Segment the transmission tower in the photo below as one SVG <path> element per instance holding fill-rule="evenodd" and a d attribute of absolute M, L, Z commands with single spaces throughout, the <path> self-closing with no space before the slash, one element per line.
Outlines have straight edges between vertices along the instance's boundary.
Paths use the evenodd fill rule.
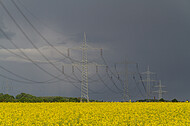
<path fill-rule="evenodd" d="M 82 50 L 82 62 L 80 62 L 72 63 L 72 68 L 73 70 L 72 70 L 74 73 L 74 68 L 73 66 L 81 66 L 82 69 L 81 74 L 82 72 L 81 79 L 81 97 L 80 101 L 83 102 L 83 98 L 84 99 L 88 100 L 86 101 L 89 102 L 88 89 L 88 66 L 90 65 L 101 66 L 103 65 L 99 65 L 96 63 L 88 63 L 88 61 L 87 50 L 91 49 L 100 50 L 101 52 L 101 56 L 102 54 L 102 48 L 93 48 L 88 45 L 87 46 L 86 38 L 86 34 L 84 31 L 84 38 L 83 43 L 81 47 L 71 48 L 68 49 L 68 57 L 69 55 L 70 57 L 70 52 L 69 50 L 72 49 Z M 64 66 L 63 69 L 64 71 Z"/>
<path fill-rule="evenodd" d="M 131 64 L 135 64 L 137 63 L 128 62 L 125 58 L 125 61 L 121 62 L 115 64 L 115 69 L 117 70 L 116 66 L 117 68 L 117 64 L 124 64 L 125 66 L 124 71 L 120 72 L 117 72 L 118 76 L 119 74 L 123 74 L 125 76 L 124 85 L 123 84 L 124 88 L 123 93 L 123 98 L 124 102 L 128 101 L 128 103 L 130 99 L 129 96 L 129 91 L 128 76 L 130 74 L 136 74 L 136 72 L 128 72 L 128 65 Z"/>
<path fill-rule="evenodd" d="M 152 80 L 151 77 L 151 75 L 153 75 L 157 73 L 150 72 L 150 69 L 148 65 L 147 70 L 147 71 L 140 74 L 145 75 L 146 75 L 146 80 L 143 80 L 141 81 L 146 82 L 146 86 L 147 98 L 148 100 L 150 97 L 151 91 L 150 86 L 151 88 L 150 84 L 151 86 L 151 82 L 156 82 L 156 80 Z"/>
<path fill-rule="evenodd" d="M 162 88 L 166 86 L 162 86 L 161 81 L 160 79 L 159 81 L 159 85 L 158 86 L 154 86 L 160 88 L 156 91 L 152 91 L 158 93 L 158 99 L 164 98 L 162 96 L 162 94 L 167 92 L 168 91 L 163 91 Z"/>
<path fill-rule="evenodd" d="M 81 92 L 81 101 L 82 103 L 82 98 L 86 98 L 87 100 L 87 102 L 89 102 L 88 89 L 88 66 L 87 51 L 86 36 L 85 32 L 84 35 L 84 39 L 82 47 L 82 77 Z"/>

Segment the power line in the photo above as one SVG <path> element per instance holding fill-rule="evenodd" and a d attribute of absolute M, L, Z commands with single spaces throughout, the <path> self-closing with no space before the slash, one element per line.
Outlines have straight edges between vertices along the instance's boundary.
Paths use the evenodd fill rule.
<path fill-rule="evenodd" d="M 68 58 L 72 63 L 75 62 L 80 62 L 76 60 L 75 60 L 68 56 L 67 56 L 56 48 L 42 35 L 38 30 L 30 21 L 25 15 L 19 7 L 14 0 L 11 0 L 13 4 L 14 4 L 17 9 L 25 19 L 35 31 L 47 44 L 53 48 L 60 54 L 66 58 Z M 53 65 L 59 72 L 61 70 L 57 69 L 55 65 Z M 72 78 L 70 76 L 66 75 L 64 76 L 69 76 L 67 77 Z M 78 67 L 76 68 L 81 72 Z M 76 80 L 80 81 L 80 80 L 76 78 Z M 48 58 L 46 58 L 43 56 L 46 60 Z M 73 77 L 72 79 L 74 79 Z M 89 79 L 91 79 L 90 77 Z"/>
<path fill-rule="evenodd" d="M 106 72 L 108 77 L 111 81 L 118 91 L 124 91 L 122 89 L 118 88 L 117 84 L 116 83 L 113 79 L 113 77 L 109 75 L 108 71 Z"/>
<path fill-rule="evenodd" d="M 58 82 L 60 81 L 56 81 L 50 82 L 50 81 L 55 79 L 56 78 L 52 78 L 48 80 L 44 81 L 34 81 L 22 76 L 12 72 L 5 68 L 1 66 L 0 67 L 0 68 L 18 77 L 25 80 L 29 81 L 33 83 L 53 83 Z M 0 47 L 13 54 L 16 56 L 17 56 L 23 59 L 27 60 L 29 59 L 24 57 L 20 55 L 19 55 L 13 51 L 12 51 L 4 46 L 0 44 Z M 5 35 L 5 33 L 0 27 L 0 30 L 7 39 L 7 35 Z M 56 76 L 58 77 L 62 76 L 60 75 Z"/>
<path fill-rule="evenodd" d="M 32 45 L 43 57 L 45 59 L 53 66 L 59 71 L 61 72 L 59 68 L 58 68 L 44 55 L 36 46 L 33 42 L 24 31 L 16 21 L 12 15 L 10 13 L 3 3 L 4 2 L 0 1 L 1 6 L 2 6 L 9 16 L 13 21 L 16 25 L 26 38 Z M 39 69 L 40 68 L 42 70 L 43 69 L 43 71 L 50 75 L 51 76 L 56 77 L 54 78 L 58 78 L 52 74 L 48 72 L 44 69 L 43 68 L 39 67 L 39 65 L 38 65 L 34 62 L 32 63 L 36 64 L 36 67 L 37 65 Z M 28 57 L 27 58 L 31 60 L 29 61 L 33 61 Z M 68 78 L 67 74 L 66 76 L 65 74 L 66 78 Z M 59 77 L 58 79 L 60 79 Z M 73 77 L 72 79 L 74 79 Z M 63 80 L 62 78 L 61 80 Z M 68 80 L 69 82 L 69 79 Z"/>
<path fill-rule="evenodd" d="M 61 72 L 62 72 L 56 65 L 43 54 L 33 42 L 34 41 L 31 41 L 30 37 L 26 34 L 22 28 L 16 21 L 5 6 L 4 7 L 2 0 L 1 2 L 0 0 L 1 4 L 10 17 L 14 20 L 13 21 L 21 31 L 23 34 L 27 39 L 33 46 L 42 56 L 45 60 L 47 60 L 50 65 L 51 65 L 57 70 Z M 38 34 L 40 37 L 60 54 L 62 55 L 66 58 L 70 59 L 71 61 L 72 62 L 77 60 L 75 60 L 70 58 L 60 51 L 49 42 L 38 30 L 28 19 L 20 9 L 18 5 L 16 4 L 14 0 L 11 0 L 12 2 L 18 10 L 23 16 L 26 20 Z M 57 79 L 66 81 L 67 80 L 62 79 L 58 77 L 55 77 L 56 76 L 52 74 L 47 71 L 41 67 L 25 54 L 24 55 L 25 57 L 22 56 L 12 52 L 13 51 L 8 50 L 11 54 L 11 52 L 15 55 L 19 56 L 21 58 L 26 59 L 33 63 L 34 65 L 34 62 L 36 66 L 43 71 L 49 75 L 52 76 Z M 72 81 L 71 80 L 77 81 L 75 82 L 79 81 L 80 83 L 80 81 L 75 74 L 73 74 L 74 78 L 71 76 L 64 74 L 68 81 L 68 82 L 75 83 Z M 115 78 L 116 75 L 108 68 L 108 69 L 112 75 L 111 76 L 111 78 L 108 72 L 106 72 L 109 78 L 114 85 L 118 90 L 122 90 L 116 85 L 117 84 L 113 81 L 112 74 Z M 12 72 L 8 70 L 7 72 L 8 72 L 16 76 L 25 80 L 27 80 L 27 78 L 23 78 L 23 77 Z M 141 76 L 140 76 L 142 84 L 144 88 L 144 84 Z M 0 68 L 4 69 L 1 66 L 0 67 Z M 31 81 L 29 78 L 28 81 Z M 86 77 L 86 73 L 84 76 Z M 107 64 L 106 62 L 103 63 Z M 5 71 L 7 70 L 6 68 Z M 2 45 L 1 47 L 3 47 Z M 84 72 L 83 70 L 82 72 Z M 118 79 L 119 81 L 119 78 Z M 145 90 L 146 92 L 146 89 Z"/>
<path fill-rule="evenodd" d="M 0 74 L 1 77 L 11 80 L 17 82 L 19 82 L 27 84 L 38 84 L 40 83 L 32 82 L 24 81 L 15 79 L 4 75 L 2 74 Z M 52 82 L 43 83 L 43 84 L 56 83 L 61 81 L 53 81 L 55 82 L 52 81 Z"/>
<path fill-rule="evenodd" d="M 50 64 L 57 70 L 61 73 L 62 73 L 62 71 L 48 59 L 38 48 L 29 37 L 19 25 L 16 21 L 15 19 L 15 22 L 23 34 L 32 45 L 42 56 L 42 57 L 48 61 L 49 63 Z M 33 25 L 24 14 L 20 9 L 15 2 L 16 1 L 11 0 L 15 6 L 25 19 L 32 27 L 40 36 L 40 37 L 44 38 L 42 39 L 48 42 L 48 44 L 50 44 L 46 38 L 41 35 L 41 34 Z M 67 76 L 71 78 L 70 76 L 66 75 Z M 72 79 L 76 80 L 73 78 L 72 78 Z"/>
<path fill-rule="evenodd" d="M 108 65 L 102 54 L 102 50 L 101 53 L 101 57 L 104 63 L 107 67 L 106 74 L 107 72 L 107 75 L 113 84 L 118 90 L 119 91 L 123 91 L 119 88 L 118 87 L 114 81 L 113 80 L 112 76 L 109 75 L 108 71 L 116 78 L 117 78 L 114 73 L 110 70 Z"/>
<path fill-rule="evenodd" d="M 4 46 L 0 44 L 0 47 L 10 53 L 18 57 L 27 61 L 29 60 L 25 57 L 16 53 L 13 51 L 11 50 L 13 49 L 9 49 Z M 43 63 L 47 63 L 47 61 L 43 61 L 33 60 L 35 62 Z M 62 62 L 59 60 L 54 60 L 56 61 L 52 61 L 56 63 L 57 62 Z M 0 32 L 2 32 L 2 29 L 0 27 Z M 16 50 L 16 49 L 15 48 L 15 50 Z M 19 50 L 18 49 L 18 51 L 19 51 Z"/>
<path fill-rule="evenodd" d="M 119 74 L 118 75 L 118 79 L 120 82 L 122 87 L 124 88 L 124 86 L 123 82 L 120 78 Z M 120 73 L 117 71 L 116 67 L 116 64 L 114 64 L 114 68 L 116 73 Z"/>
<path fill-rule="evenodd" d="M 11 78 L 1 74 L 0 75 L 1 76 L 7 79 L 13 80 L 13 81 L 25 83 L 29 84 L 36 83 L 45 83 L 45 84 L 54 83 L 62 81 L 73 83 L 74 83 L 74 82 L 63 80 L 55 81 L 49 82 L 52 80 L 61 76 L 62 75 L 59 75 L 55 77 L 45 81 L 41 81 L 41 82 L 40 81 L 36 81 L 30 80 L 29 79 L 14 73 L 10 71 L 5 68 L 1 67 L 2 68 L 8 72 L 16 76 L 25 80 L 31 81 L 32 82 L 23 81 Z M 33 61 L 19 48 L 18 47 L 6 34 L 0 27 L 0 30 L 3 34 L 15 47 L 19 49 L 24 56 L 28 58 L 24 58 L 30 61 Z M 89 90 L 90 92 L 94 92 L 89 94 L 91 94 L 102 93 L 100 92 L 96 92 L 90 89 Z M 73 84 L 72 85 L 78 89 L 80 89 L 80 88 Z M 6 49 L 6 47 L 2 46 L 3 47 Z M 35 63 L 34 61 L 31 63 Z M 20 56 L 23 58 L 25 57 Z M 76 83 L 78 83 L 77 81 Z"/>
<path fill-rule="evenodd" d="M 13 4 L 14 4 L 17 9 L 25 19 L 35 31 L 47 44 L 53 48 L 60 54 L 66 58 L 68 58 L 72 61 L 71 62 L 75 61 L 76 63 L 76 60 L 72 59 L 61 52 L 50 43 L 38 30 L 30 21 L 21 10 L 17 4 L 16 4 L 14 0 L 11 0 Z M 38 51 L 38 47 L 37 49 L 35 45 L 31 40 L 30 42 L 44 58 L 55 68 L 59 71 L 61 72 L 59 68 L 56 67 L 53 63 L 49 62 L 47 57 L 44 55 L 43 55 L 42 51 L 41 53 L 39 49 Z M 80 81 L 80 80 L 73 78 L 72 77 L 65 74 L 65 76 L 67 76 L 69 78 Z"/>
<path fill-rule="evenodd" d="M 98 72 L 97 75 L 99 79 L 102 83 L 103 85 L 104 83 L 104 86 L 112 92 L 116 94 L 118 94 L 120 93 L 115 91 L 106 84 L 99 74 Z"/>
<path fill-rule="evenodd" d="M 33 83 L 55 83 L 55 81 L 51 82 L 50 81 L 55 79 L 56 78 L 52 78 L 48 80 L 44 81 L 34 81 L 30 79 L 24 77 L 10 71 L 2 66 L 0 66 L 0 68 L 8 72 L 9 73 L 10 73 L 18 77 L 19 78 L 29 81 Z M 0 47 L 15 55 L 23 59 L 28 60 L 28 59 L 22 56 L 15 53 L 9 49 L 0 44 Z M 0 31 L 4 34 L 4 33 L 0 27 Z M 56 77 L 60 77 L 62 75 L 59 75 Z M 57 80 L 56 82 L 58 82 Z"/>
<path fill-rule="evenodd" d="M 140 65 L 136 64 L 136 68 L 139 76 L 140 78 L 140 80 L 142 84 L 145 91 L 146 94 L 147 92 L 146 88 L 142 79 L 142 77 L 139 71 L 139 66 Z"/>
<path fill-rule="evenodd" d="M 134 72 L 132 73 L 133 72 L 128 72 L 128 65 L 131 64 L 135 64 L 137 63 L 128 62 L 125 58 L 125 61 L 121 62 L 115 64 L 115 67 L 118 66 L 116 64 L 122 64 L 126 67 L 124 67 L 124 71 L 116 73 L 119 74 L 123 74 L 125 77 L 124 83 L 123 98 L 125 102 L 128 101 L 129 101 L 129 91 L 128 76 L 130 74 L 134 74 Z"/>
<path fill-rule="evenodd" d="M 106 87 L 111 91 L 118 94 L 119 93 L 121 92 L 117 92 L 115 91 L 106 84 L 102 78 L 99 73 L 98 67 L 100 66 L 104 66 L 105 67 L 106 66 L 106 76 L 110 77 L 108 71 L 108 66 L 105 65 L 97 65 L 96 68 L 96 73 L 98 76 L 98 77 L 100 80 L 105 86 Z M 112 79 L 112 76 L 110 80 L 112 81 L 114 87 L 116 84 Z M 121 91 L 123 91 L 118 88 L 116 89 Z M 101 54 L 102 56 L 102 53 Z M 116 87 L 117 87 L 117 86 L 116 85 Z"/>
<path fill-rule="evenodd" d="M 96 74 L 94 76 L 96 76 L 98 78 L 99 84 L 101 84 L 102 85 L 103 84 L 104 85 L 104 88 L 101 88 L 101 91 L 104 91 L 102 93 L 104 93 L 104 94 L 107 93 L 105 92 L 106 89 L 110 90 L 108 88 L 111 88 L 111 90 L 110 91 L 114 90 L 112 89 L 114 86 L 113 84 L 111 87 L 108 86 L 106 82 L 106 79 L 107 79 L 107 75 L 105 75 L 103 76 L 99 74 L 99 72 L 97 71 Z M 100 87 L 99 85 L 98 87 Z M 107 87 L 109 87 L 107 88 Z M 99 75 L 98 74 L 99 74 Z M 106 89 L 105 88 L 106 88 Z M 100 91 L 100 90 L 99 90 Z M 115 90 L 114 91 L 115 91 Z"/>
<path fill-rule="evenodd" d="M 47 40 L 38 30 L 30 21 L 21 10 L 15 2 L 14 0 L 11 0 L 13 4 L 14 4 L 17 9 L 21 14 L 24 18 L 35 31 L 36 32 L 37 32 L 40 37 L 50 46 L 54 49 L 60 54 L 66 58 L 67 58 L 71 61 L 74 62 L 72 61 L 79 62 L 76 60 L 72 59 L 72 58 L 67 56 L 63 53 L 60 51 Z"/>
<path fill-rule="evenodd" d="M 44 69 L 34 61 L 28 56 L 24 53 L 25 52 L 21 50 L 13 41 L 0 27 L 0 30 L 7 39 L 7 41 L 8 39 L 10 43 L 11 41 L 11 45 L 12 44 L 25 56 L 27 60 L 29 60 L 31 62 L 40 69 L 46 73 L 51 76 L 54 76 L 52 77 L 54 78 L 50 79 L 51 80 L 55 78 L 60 80 L 63 81 L 67 81 L 62 79 L 61 79 L 57 76 L 55 76 L 51 74 L 47 71 Z M 4 47 L 3 45 L 2 47 Z M 1 1 L 0 0 L 0 2 L 1 2 Z"/>
<path fill-rule="evenodd" d="M 135 84 L 142 97 L 144 96 L 140 89 L 136 80 L 135 76 L 133 74 L 133 78 L 135 82 Z"/>
<path fill-rule="evenodd" d="M 13 75 L 17 77 L 30 82 L 31 84 L 31 82 L 34 83 L 50 83 L 61 82 L 59 81 L 51 81 L 55 79 L 56 78 L 52 78 L 48 80 L 44 81 L 35 81 L 27 78 L 19 75 L 9 70 L 2 66 L 0 66 L 0 68 Z M 62 75 L 58 75 L 57 77 L 58 77 Z M 28 83 L 27 81 L 26 83 Z"/>
<path fill-rule="evenodd" d="M 10 53 L 14 54 L 16 56 L 21 57 L 19 58 L 23 59 L 27 60 L 28 59 L 18 54 L 13 51 L 10 50 L 12 49 L 9 49 L 4 46 L 0 44 L 0 47 L 4 49 Z M 0 30 L 1 32 L 1 27 Z"/>

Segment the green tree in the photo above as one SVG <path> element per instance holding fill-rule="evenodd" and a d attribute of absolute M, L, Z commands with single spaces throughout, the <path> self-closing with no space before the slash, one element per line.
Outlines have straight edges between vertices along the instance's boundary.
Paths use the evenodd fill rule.
<path fill-rule="evenodd" d="M 53 102 L 65 102 L 65 99 L 62 97 L 58 96 L 54 98 L 53 97 Z"/>
<path fill-rule="evenodd" d="M 162 98 L 158 101 L 163 102 L 164 102 L 166 101 Z"/>
<path fill-rule="evenodd" d="M 16 99 L 21 99 L 23 97 L 28 99 L 35 98 L 37 97 L 29 94 L 23 93 L 20 94 L 19 93 L 16 97 Z"/>
<path fill-rule="evenodd" d="M 173 99 L 172 102 L 178 102 L 178 100 L 177 99 Z"/>
<path fill-rule="evenodd" d="M 0 102 L 14 102 L 14 96 L 8 95 L 9 94 L 4 94 L 4 96 L 1 92 L 0 98 Z"/>

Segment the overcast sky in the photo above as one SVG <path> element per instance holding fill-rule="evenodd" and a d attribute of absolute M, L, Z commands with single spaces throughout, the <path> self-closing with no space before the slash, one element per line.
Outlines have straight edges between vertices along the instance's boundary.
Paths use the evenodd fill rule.
<path fill-rule="evenodd" d="M 41 34 L 55 47 L 67 56 L 67 48 L 79 47 L 82 44 L 84 31 L 87 35 L 87 43 L 93 47 L 98 48 L 103 48 L 103 55 L 113 72 L 116 73 L 113 67 L 115 63 L 122 62 L 126 57 L 128 61 L 138 63 L 140 72 L 146 71 L 149 64 L 150 70 L 158 75 L 152 78 L 162 81 L 162 84 L 166 86 L 163 90 L 169 91 L 163 95 L 163 98 L 168 99 L 176 98 L 180 100 L 190 100 L 190 80 L 189 75 L 190 53 L 189 49 L 190 33 L 190 1 L 186 0 L 159 0 L 159 1 L 145 0 L 77 0 L 14 0 L 20 9 Z M 3 8 L 0 5 L 0 27 L 12 40 L 19 49 L 9 42 L 4 35 L 0 32 L 0 65 L 1 67 L 0 74 L 10 78 L 22 81 L 26 81 L 11 74 L 2 69 L 2 67 L 21 76 L 34 81 L 46 81 L 53 78 L 52 76 L 47 74 L 25 57 L 20 51 L 21 50 L 37 64 L 51 74 L 60 78 L 65 79 L 63 75 L 44 59 L 34 47 L 26 38 Z M 15 95 L 21 92 L 24 92 L 39 96 L 55 95 L 80 97 L 80 90 L 70 84 L 72 83 L 62 81 L 51 84 L 41 84 L 18 82 L 2 77 L 0 81 L 1 86 L 0 91 L 4 93 L 9 93 Z M 63 63 L 71 63 L 45 42 L 28 23 L 10 0 L 1 0 L 15 20 L 32 41 L 47 58 L 57 66 L 61 71 Z M 89 68 L 90 75 L 89 84 L 89 88 L 99 94 L 93 94 L 89 92 L 90 99 L 117 100 L 122 100 L 122 94 L 116 94 L 104 86 L 96 74 L 94 68 Z M 129 75 L 129 93 L 132 100 L 143 98 L 136 87 L 133 76 Z M 115 91 L 118 91 L 106 74 L 105 69 L 102 67 L 100 71 L 101 76 L 107 85 Z M 100 64 L 104 63 L 101 58 L 98 50 L 89 52 L 89 61 L 96 61 Z M 70 52 L 72 57 L 81 61 L 81 52 L 75 50 Z M 141 91 L 145 95 L 144 89 L 141 83 L 139 82 L 140 78 L 136 74 L 135 78 Z M 65 72 L 74 78 L 72 72 L 72 68 L 67 66 Z M 130 72 L 137 72 L 135 65 L 129 65 Z M 122 89 L 121 83 L 117 79 L 113 78 L 118 87 Z M 76 75 L 80 80 L 80 72 L 76 70 Z M 158 90 L 157 88 L 153 88 L 156 84 L 151 84 L 152 90 Z M 13 52 L 22 56 L 21 58 L 13 54 Z M 117 69 L 121 71 L 123 67 L 122 65 Z M 155 96 L 158 97 L 158 94 L 152 94 L 151 97 Z M 75 83 L 79 88 L 81 83 Z M 60 81 L 55 78 L 51 81 Z M 2 47 L 9 49 L 9 52 Z M 93 83 L 92 80 L 99 80 Z"/>

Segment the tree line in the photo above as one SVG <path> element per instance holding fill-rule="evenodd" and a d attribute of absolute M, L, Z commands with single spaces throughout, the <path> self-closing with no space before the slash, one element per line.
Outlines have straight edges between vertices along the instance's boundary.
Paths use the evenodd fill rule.
<path fill-rule="evenodd" d="M 70 97 L 53 96 L 40 97 L 34 96 L 30 94 L 22 93 L 15 96 L 15 97 L 11 95 L 7 94 L 0 93 L 0 102 L 80 102 L 80 98 Z M 100 102 L 102 101 L 94 100 L 88 100 L 91 102 Z M 82 100 L 85 101 L 85 99 Z"/>
<path fill-rule="evenodd" d="M 141 100 L 137 100 L 137 102 L 181 102 L 176 99 L 175 98 L 170 101 L 171 100 L 166 100 L 162 98 L 160 99 L 147 99 Z M 183 100 L 182 102 L 184 102 Z M 187 101 L 186 100 L 186 102 L 187 102 Z"/>
<path fill-rule="evenodd" d="M 72 97 L 67 97 L 55 96 L 51 96 L 39 97 L 31 95 L 32 94 L 21 93 L 15 96 L 15 97 L 11 95 L 7 94 L 0 93 L 0 102 L 80 102 L 80 98 Z M 158 100 L 156 99 L 150 99 L 138 100 L 135 102 L 181 102 L 176 99 L 170 100 L 172 101 L 166 100 L 164 100 L 163 98 Z M 102 101 L 94 100 L 88 100 L 91 102 L 103 102 L 103 99 Z M 88 101 L 85 99 L 83 99 L 83 101 Z"/>

